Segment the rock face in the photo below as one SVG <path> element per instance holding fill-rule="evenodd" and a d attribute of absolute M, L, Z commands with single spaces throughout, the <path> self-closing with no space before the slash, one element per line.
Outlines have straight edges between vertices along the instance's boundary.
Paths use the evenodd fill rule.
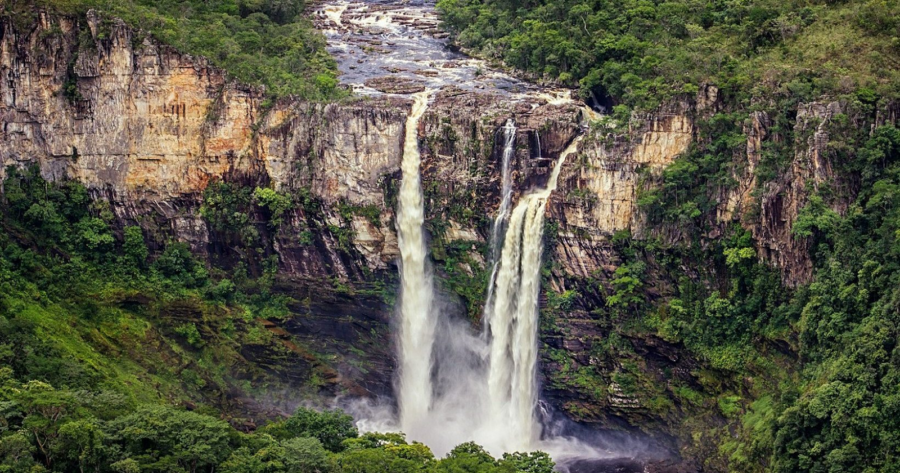
<path fill-rule="evenodd" d="M 604 128 L 594 129 L 577 160 L 566 164 L 560 178 L 560 191 L 554 195 L 551 210 L 554 217 L 564 224 L 567 231 L 561 234 L 560 243 L 556 249 L 556 259 L 565 262 L 567 273 L 580 277 L 590 277 L 607 259 L 597 247 L 604 244 L 614 232 L 626 229 L 638 235 L 643 229 L 640 215 L 636 211 L 636 192 L 642 170 L 657 174 L 688 148 L 694 137 L 694 122 L 690 115 L 691 105 L 687 103 L 677 103 L 650 116 L 635 117 L 636 126 L 619 134 Z"/>
<path fill-rule="evenodd" d="M 398 251 L 388 217 L 379 226 L 362 219 L 338 223 L 336 227 L 353 226 L 355 248 L 343 248 L 336 237 L 325 230 L 306 243 L 298 243 L 298 234 L 309 229 L 310 220 L 324 228 L 340 218 L 332 203 L 386 207 L 382 181 L 398 168 L 406 103 L 393 101 L 324 106 L 286 100 L 264 111 L 261 91 L 228 81 L 224 72 L 210 65 L 205 59 L 183 55 L 128 28 L 119 21 L 107 22 L 92 12 L 85 18 L 52 18 L 44 14 L 32 31 L 17 31 L 11 22 L 0 20 L 0 165 L 0 178 L 7 167 L 37 165 L 46 179 L 74 178 L 84 182 L 94 197 L 108 200 L 121 225 L 141 225 L 152 244 L 172 237 L 189 243 L 197 254 L 227 258 L 229 241 L 211 227 L 199 212 L 203 191 L 214 181 L 271 187 L 288 192 L 304 188 L 325 210 L 313 218 L 298 208 L 284 217 L 285 222 L 272 237 L 271 249 L 288 281 L 283 286 L 294 296 L 327 280 L 326 293 L 334 281 L 362 280 L 363 268 L 386 269 Z M 342 351 L 339 344 L 366 344 L 370 333 L 378 333 L 374 346 L 389 347 L 390 306 L 360 296 L 350 302 L 312 305 L 298 312 L 330 320 L 339 343 L 323 350 Z M 372 363 L 386 368 L 364 376 L 350 369 L 340 385 L 353 391 L 365 385 L 382 394 L 390 388 L 390 349 L 374 350 Z M 316 332 L 309 323 L 287 323 L 286 328 L 299 328 L 295 336 L 315 341 Z M 338 292 L 329 298 L 346 299 L 348 294 Z M 363 334 L 359 326 L 371 326 Z"/>
<path fill-rule="evenodd" d="M 50 20 L 45 14 L 30 35 L 15 31 L 9 23 L 3 23 L 1 67 L 4 75 L 2 119 L 4 123 L 3 165 L 38 160 L 46 177 L 57 178 L 67 175 L 78 178 L 92 188 L 108 189 L 117 195 L 169 199 L 202 188 L 211 177 L 226 173 L 251 144 L 251 126 L 258 112 L 259 92 L 227 82 L 223 73 L 211 67 L 205 59 L 182 55 L 167 47 L 139 37 L 119 21 L 108 26 L 92 13 L 84 26 L 70 19 Z M 94 38 L 103 37 L 82 48 L 76 47 L 80 30 L 87 27 Z"/>
<path fill-rule="evenodd" d="M 263 91 L 234 83 L 204 59 L 183 55 L 116 22 L 105 22 L 92 12 L 84 19 L 42 17 L 32 31 L 17 31 L 11 23 L 0 20 L 0 178 L 8 166 L 38 165 L 46 179 L 77 178 L 98 198 L 109 200 L 121 225 L 141 224 L 146 233 L 185 240 L 197 253 L 229 261 L 229 242 L 199 214 L 205 188 L 217 181 L 270 188 L 316 204 L 289 209 L 278 229 L 259 227 L 271 242 L 263 249 L 277 257 L 284 291 L 303 301 L 291 310 L 299 316 L 275 327 L 337 356 L 360 346 L 369 347 L 364 360 L 339 359 L 331 379 L 341 390 L 365 395 L 389 391 L 392 367 L 390 334 L 391 304 L 372 295 L 374 282 L 391 283 L 398 254 L 393 214 L 409 99 L 379 98 L 318 105 L 287 98 L 265 107 Z M 559 154 L 583 129 L 587 112 L 579 104 L 533 99 L 515 102 L 506 97 L 445 88 L 437 94 L 419 125 L 428 226 L 433 241 L 462 250 L 469 256 L 439 268 L 443 272 L 458 270 L 474 280 L 485 270 L 486 238 L 499 201 L 503 125 L 512 117 L 517 127 L 512 173 L 516 198 L 533 187 L 542 186 Z M 582 142 L 582 150 L 565 163 L 548 211 L 558 231 L 548 250 L 554 261 L 552 288 L 561 294 L 573 281 L 594 278 L 606 283 L 620 264 L 610 242 L 612 235 L 624 229 L 639 238 L 648 231 L 635 201 L 643 176 L 656 176 L 696 139 L 697 120 L 718 110 L 718 90 L 704 86 L 696 96 L 632 119 L 627 129 L 594 128 Z M 791 228 L 812 189 L 835 178 L 825 154 L 829 121 L 844 110 L 836 101 L 801 105 L 795 128 L 795 154 L 788 170 L 759 190 L 756 175 L 764 143 L 779 140 L 766 113 L 753 112 L 744 127 L 747 143 L 736 186 L 721 196 L 717 223 L 739 222 L 752 232 L 760 257 L 781 269 L 788 284 L 806 283 L 812 275 L 807 241 L 792 237 Z M 591 395 L 544 383 L 557 407 L 606 426 L 637 425 L 658 418 L 620 384 L 606 376 Z M 579 366 L 596 366 L 609 375 L 622 367 L 599 360 L 592 351 L 612 337 L 610 328 L 580 304 L 557 322 L 556 336 L 545 336 L 544 372 L 559 369 L 551 350 L 565 350 Z M 644 356 L 648 373 L 671 370 L 688 385 L 695 362 L 681 355 L 679 348 L 652 338 L 631 341 L 634 350 Z M 758 210 L 752 193 L 762 192 Z"/>

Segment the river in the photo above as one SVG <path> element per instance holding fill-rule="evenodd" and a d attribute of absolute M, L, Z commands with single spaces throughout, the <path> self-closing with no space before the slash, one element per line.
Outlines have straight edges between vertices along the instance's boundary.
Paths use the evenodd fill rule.
<path fill-rule="evenodd" d="M 556 179 L 567 157 L 578 154 L 581 137 L 576 138 L 555 160 L 555 165 L 546 186 L 523 193 L 513 208 L 507 163 L 514 150 L 516 125 L 511 116 L 503 129 L 503 186 L 489 241 L 492 267 L 481 334 L 474 327 L 439 323 L 440 309 L 434 301 L 431 272 L 424 234 L 418 122 L 436 91 L 450 87 L 489 94 L 497 100 L 560 103 L 572 102 L 569 91 L 543 88 L 520 80 L 449 48 L 432 3 L 423 0 L 399 1 L 375 0 L 364 2 L 329 1 L 318 5 L 313 14 L 316 25 L 328 38 L 328 50 L 338 62 L 341 84 L 364 96 L 395 95 L 415 99 L 407 125 L 402 162 L 401 194 L 396 211 L 399 237 L 401 290 L 398 311 L 398 348 L 397 417 L 390 426 L 404 432 L 410 440 L 424 441 L 440 456 L 459 443 L 474 440 L 495 455 L 513 451 L 540 450 L 550 452 L 563 470 L 585 473 L 642 471 L 645 464 L 630 457 L 642 447 L 629 451 L 592 435 L 593 440 L 548 433 L 538 416 L 539 386 L 537 381 L 540 274 L 545 206 L 556 186 Z M 434 372 L 459 368 L 442 366 L 432 347 L 453 337 L 454 341 L 442 345 L 460 348 L 452 359 L 481 355 L 481 361 L 458 373 L 459 385 L 449 392 L 437 392 L 430 379 Z"/>

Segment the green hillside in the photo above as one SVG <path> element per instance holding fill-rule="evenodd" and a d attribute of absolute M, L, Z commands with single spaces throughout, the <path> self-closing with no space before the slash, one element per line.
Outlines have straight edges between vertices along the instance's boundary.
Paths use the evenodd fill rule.
<path fill-rule="evenodd" d="M 12 0 L 7 10 L 22 24 L 33 23 L 40 8 L 53 13 L 82 17 L 90 9 L 96 9 L 108 18 L 121 18 L 128 24 L 186 53 L 205 57 L 243 83 L 265 86 L 269 95 L 277 97 L 292 94 L 311 100 L 333 99 L 345 95 L 337 86 L 335 62 L 325 50 L 325 39 L 302 13 L 307 3 L 303 0 L 260 1 L 256 0 L 127 0 L 119 1 L 97 0 Z"/>
<path fill-rule="evenodd" d="M 865 88 L 881 96 L 895 97 L 900 91 L 898 21 L 899 6 L 895 0 L 846 1 L 842 2 L 810 1 L 728 0 L 651 1 L 645 0 L 442 0 L 437 3 L 447 27 L 460 46 L 541 77 L 581 88 L 583 94 L 609 95 L 617 103 L 640 108 L 651 108 L 679 93 L 693 93 L 702 84 L 718 85 L 733 101 L 749 105 L 754 97 L 795 96 L 808 101 L 825 94 L 849 94 Z"/>

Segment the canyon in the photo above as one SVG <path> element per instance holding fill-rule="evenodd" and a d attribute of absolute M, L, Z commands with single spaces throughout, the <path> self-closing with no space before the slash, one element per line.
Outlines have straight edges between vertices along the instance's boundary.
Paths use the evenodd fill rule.
<path fill-rule="evenodd" d="M 264 321 L 288 343 L 297 339 L 332 357 L 317 396 L 390 397 L 398 361 L 394 351 L 394 301 L 365 292 L 376 280 L 395 292 L 405 224 L 397 210 L 404 197 L 404 162 L 411 136 L 419 145 L 422 198 L 421 235 L 411 234 L 432 257 L 436 295 L 450 314 L 477 329 L 496 320 L 481 321 L 482 304 L 471 304 L 456 292 L 452 277 L 482 286 L 487 304 L 509 304 L 510 293 L 534 294 L 527 307 L 548 307 L 548 293 L 563 294 L 589 279 L 608 288 L 622 262 L 612 242 L 618 236 L 676 242 L 691 238 L 680 227 L 650 225 L 637 204 L 641 190 L 696 141 L 698 122 L 722 108 L 718 88 L 704 85 L 695 95 L 677 97 L 650 113 L 634 113 L 625 124 L 602 116 L 558 90 L 530 85 L 447 48 L 429 5 L 398 6 L 388 3 L 325 3 L 314 14 L 335 53 L 345 84 L 355 90 L 355 97 L 327 105 L 285 97 L 271 102 L 263 90 L 237 83 L 203 58 L 185 55 L 95 11 L 80 19 L 43 14 L 31 30 L 4 20 L 0 25 L 0 179 L 8 167 L 38 166 L 45 180 L 77 179 L 86 185 L 92 197 L 109 203 L 118 227 L 140 225 L 154 250 L 174 238 L 215 264 L 233 268 L 244 256 L 200 214 L 205 190 L 214 182 L 264 187 L 321 201 L 320 215 L 302 206 L 289 209 L 277 230 L 258 223 L 266 255 L 277 257 L 279 290 L 299 300 L 290 319 Z M 577 428 L 639 432 L 641 441 L 627 436 L 608 443 L 610 452 L 632 442 L 689 458 L 698 454 L 680 423 L 691 407 L 679 405 L 665 413 L 653 408 L 648 397 L 624 389 L 612 378 L 624 360 L 598 360 L 594 353 L 617 329 L 592 309 L 605 306 L 605 294 L 581 298 L 535 330 L 536 368 L 541 402 L 547 426 L 554 415 L 577 421 Z M 762 188 L 758 208 L 751 196 L 764 143 L 779 139 L 766 112 L 755 112 L 742 131 L 748 137 L 735 187 L 721 198 L 712 235 L 735 223 L 751 231 L 755 253 L 777 270 L 789 287 L 809 282 L 813 272 L 806 241 L 792 238 L 791 229 L 813 188 L 835 177 L 824 155 L 830 120 L 847 109 L 840 101 L 802 103 L 794 125 L 793 159 L 787 171 Z M 501 287 L 503 266 L 494 274 L 493 262 L 508 256 L 490 253 L 498 214 L 538 225 L 519 237 L 544 238 L 544 254 L 530 254 L 533 279 L 522 291 Z M 678 345 L 654 336 L 631 337 L 646 377 L 664 385 L 663 371 L 685 383 L 698 386 L 702 364 Z M 605 383 L 600 393 L 589 393 L 573 379 L 560 379 L 559 373 L 590 369 Z M 291 385 L 304 383 L 302 373 L 290 372 L 310 363 L 299 355 L 274 367 Z M 878 111 L 877 123 L 895 123 L 900 106 Z M 651 289 L 651 298 L 666 298 L 672 289 L 662 280 Z M 407 92 L 429 89 L 427 109 Z M 410 63 L 389 63 L 391 49 L 412 58 Z M 404 90 L 388 88 L 378 76 L 406 86 Z M 413 368 L 427 385 L 428 365 Z M 284 409 L 290 395 L 281 394 L 273 404 Z M 427 49 L 414 50 L 418 36 L 425 38 Z M 518 209 L 531 196 L 540 204 Z M 403 288 L 427 299 L 422 288 Z M 61 93 L 73 85 L 78 94 Z M 297 237 L 311 231 L 309 242 Z"/>

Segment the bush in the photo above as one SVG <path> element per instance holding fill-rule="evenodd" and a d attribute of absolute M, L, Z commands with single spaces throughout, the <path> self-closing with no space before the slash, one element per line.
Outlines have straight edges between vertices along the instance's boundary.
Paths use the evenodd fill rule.
<path fill-rule="evenodd" d="M 38 0 L 34 2 L 14 0 L 8 14 L 30 17 L 35 6 L 70 15 L 83 15 L 90 7 L 122 19 L 133 27 L 148 31 L 157 39 L 190 54 L 203 56 L 244 83 L 264 86 L 271 98 L 294 94 L 310 100 L 328 100 L 342 97 L 347 93 L 336 87 L 336 63 L 325 50 L 325 39 L 302 14 L 305 2 L 294 0 L 233 0 L 212 2 L 200 0 L 128 0 L 113 2 L 98 0 Z M 76 84 L 69 80 L 64 86 L 64 95 L 74 101 L 81 97 Z M 97 33 L 97 40 L 103 40 L 108 33 L 102 30 Z"/>
<path fill-rule="evenodd" d="M 342 442 L 347 439 L 355 438 L 359 435 L 352 417 L 339 410 L 326 410 L 321 412 L 306 408 L 300 406 L 291 417 L 283 421 L 268 426 L 263 430 L 279 439 L 286 439 L 302 437 L 313 437 L 319 440 L 326 449 L 333 452 L 338 452 L 344 449 Z"/>
<path fill-rule="evenodd" d="M 124 232 L 123 252 L 127 260 L 138 268 L 142 268 L 146 265 L 146 261 L 149 255 L 149 251 L 145 243 L 141 228 L 136 226 L 126 226 Z"/>

